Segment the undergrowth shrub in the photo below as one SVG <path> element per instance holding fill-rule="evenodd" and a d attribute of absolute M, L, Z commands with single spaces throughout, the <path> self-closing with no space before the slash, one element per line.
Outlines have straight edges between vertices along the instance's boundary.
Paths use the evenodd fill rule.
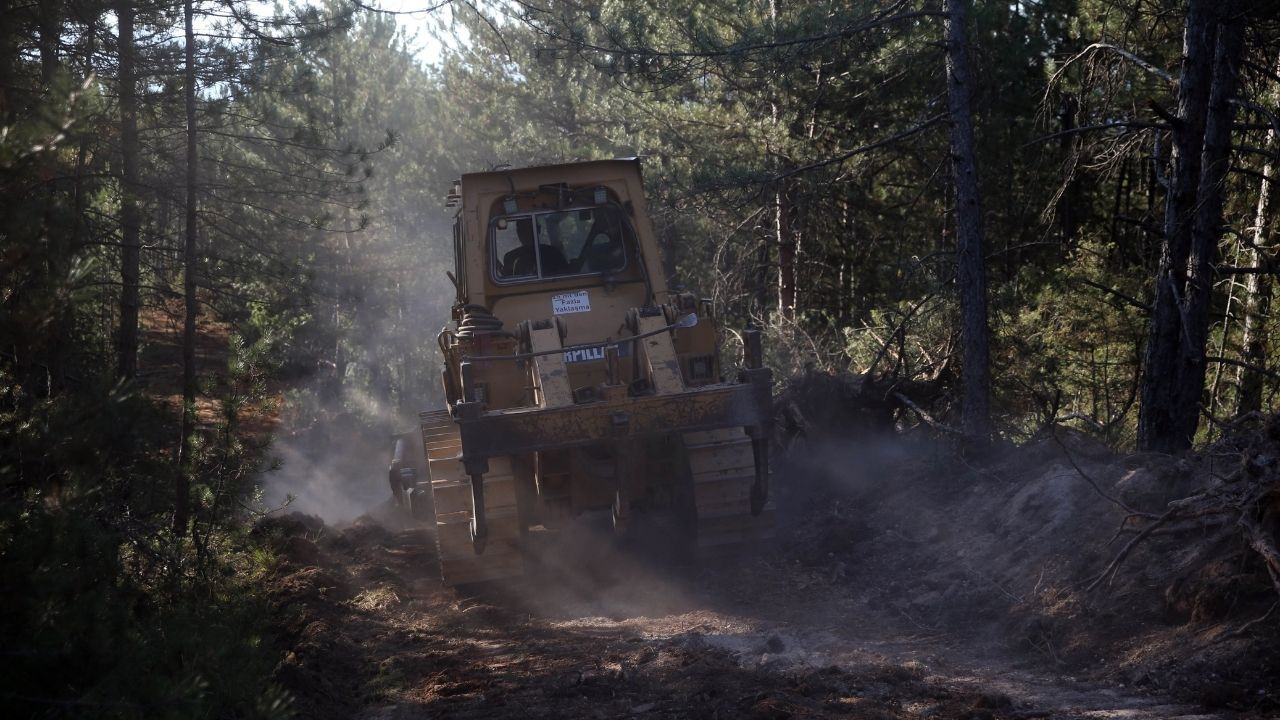
<path fill-rule="evenodd" d="M 251 488 L 257 454 L 245 446 L 235 426 L 236 414 L 256 397 L 254 383 L 232 377 L 222 419 L 204 434 L 192 483 L 194 508 L 192 532 L 179 537 L 171 532 L 174 475 L 173 410 L 104 378 L 75 392 L 45 399 L 30 398 L 0 370 L 0 574 L 6 590 L 0 594 L 0 703 L 7 717 L 202 718 L 271 718 L 288 716 L 288 697 L 269 679 L 280 654 L 269 630 L 269 611 L 259 583 L 269 558 L 250 539 L 237 501 Z"/>

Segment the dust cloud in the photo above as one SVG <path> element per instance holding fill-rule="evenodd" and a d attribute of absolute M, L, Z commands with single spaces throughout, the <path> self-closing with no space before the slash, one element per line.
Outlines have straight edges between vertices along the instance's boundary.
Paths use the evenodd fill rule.
<path fill-rule="evenodd" d="M 313 325 L 304 332 L 294 362 L 304 375 L 293 382 L 260 481 L 260 508 L 273 514 L 297 512 L 318 516 L 331 526 L 343 526 L 366 514 L 379 515 L 391 498 L 386 475 L 396 437 L 417 433 L 417 413 L 443 407 L 439 376 L 441 359 L 433 339 L 449 318 L 455 291 L 444 273 L 452 265 L 449 224 L 440 219 L 428 222 L 420 215 L 412 226 L 386 225 L 386 220 L 403 216 L 402 208 L 378 207 L 385 201 L 378 196 L 369 212 L 381 215 L 362 236 L 362 254 L 340 245 L 341 258 L 319 284 L 329 289 L 310 310 Z M 415 463 L 421 463 L 422 447 L 420 441 L 408 447 Z"/>
<path fill-rule="evenodd" d="M 529 610 L 545 618 L 588 623 L 601 618 L 613 621 L 686 612 L 699 606 L 702 599 L 696 591 L 695 567 L 687 547 L 674 540 L 671 525 L 675 520 L 659 514 L 646 518 L 637 513 L 628 537 L 624 539 L 614 535 L 609 512 L 585 512 L 555 530 L 546 532 L 533 531 L 529 535 L 530 561 L 537 571 L 525 575 L 530 581 L 522 586 L 519 601 Z"/>
<path fill-rule="evenodd" d="M 417 435 L 417 412 L 439 407 L 438 390 L 431 381 L 437 378 L 438 361 L 431 350 L 429 357 L 404 359 L 396 366 L 398 387 L 385 380 L 375 382 L 347 377 L 339 381 L 321 372 L 288 399 L 281 422 L 268 453 L 271 465 L 261 474 L 261 508 L 269 512 L 298 512 L 319 517 L 332 526 L 343 526 L 366 514 L 380 516 L 391 498 L 386 475 L 397 437 Z M 370 348 L 394 348 L 396 327 L 388 324 L 362 333 L 361 345 Z M 368 368 L 380 363 L 387 378 L 386 360 L 373 354 L 350 363 L 356 368 L 347 375 L 369 375 Z M 421 464 L 422 443 L 411 441 L 407 449 L 414 464 Z M 423 325 L 447 316 L 447 310 L 417 315 Z M 419 328 L 414 337 L 429 337 L 425 328 Z M 407 391 L 404 383 L 414 383 Z"/>
<path fill-rule="evenodd" d="M 338 419 L 321 426 L 280 434 L 270 450 L 277 466 L 263 478 L 263 505 L 269 510 L 280 510 L 318 516 L 328 524 L 336 526 L 346 524 L 387 501 L 389 494 L 386 478 L 386 468 L 390 457 L 391 443 L 389 435 L 370 431 L 357 423 Z"/>

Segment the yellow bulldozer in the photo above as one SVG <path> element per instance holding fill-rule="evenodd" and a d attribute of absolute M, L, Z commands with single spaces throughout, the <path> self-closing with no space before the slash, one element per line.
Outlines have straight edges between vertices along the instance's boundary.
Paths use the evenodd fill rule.
<path fill-rule="evenodd" d="M 668 287 L 645 199 L 638 159 L 581 162 L 467 174 L 453 184 L 446 205 L 458 208 L 453 229 L 454 271 L 448 274 L 458 293 L 450 324 L 438 334 L 446 408 L 419 415 L 427 478 L 421 480 L 404 439 L 397 443 L 388 473 L 394 502 L 434 528 L 444 584 L 469 584 L 523 574 L 530 533 L 556 530 L 586 511 L 610 512 L 614 532 L 626 536 L 636 515 L 665 514 L 700 554 L 772 536 L 768 443 L 772 424 L 771 371 L 763 367 L 759 331 L 744 330 L 741 369 L 723 378 L 713 302 Z"/>

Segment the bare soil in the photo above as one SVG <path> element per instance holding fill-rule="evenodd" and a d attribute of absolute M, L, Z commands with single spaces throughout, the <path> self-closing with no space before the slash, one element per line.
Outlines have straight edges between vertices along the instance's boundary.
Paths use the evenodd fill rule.
<path fill-rule="evenodd" d="M 295 695 L 299 716 L 319 718 L 519 717 L 860 718 L 1224 718 L 1241 716 L 1062 671 L 1034 653 L 1019 653 L 986 622 L 935 624 L 883 600 L 886 588 L 854 582 L 856 567 L 806 562 L 793 551 L 808 545 L 799 526 L 784 528 L 794 542 L 731 559 L 685 564 L 617 548 L 588 528 L 544 550 L 546 562 L 524 579 L 461 592 L 440 586 L 431 536 L 422 529 L 388 530 L 368 517 L 337 531 L 310 517 L 292 516 L 263 524 L 282 554 L 274 592 L 291 649 L 278 671 L 279 680 Z"/>
<path fill-rule="evenodd" d="M 779 529 L 771 545 L 701 562 L 650 537 L 620 546 L 601 517 L 536 543 L 526 578 L 475 588 L 443 588 L 429 531 L 405 525 L 383 505 L 341 529 L 304 515 L 271 518 L 259 525 L 280 556 L 271 587 L 287 652 L 276 676 L 294 695 L 299 716 L 308 718 L 559 717 L 719 718 L 1166 719 L 1280 718 L 1280 612 L 1267 566 L 1242 538 L 1236 517 L 1253 517 L 1257 507 L 1180 522 L 1130 542 L 1166 508 L 1191 494 L 1232 495 L 1246 476 L 1253 487 L 1280 487 L 1280 417 L 1186 457 L 1117 454 L 1084 434 L 1066 430 L 972 461 L 933 438 L 896 434 L 852 411 L 862 404 L 836 387 L 785 403 L 792 431 L 774 456 Z"/>

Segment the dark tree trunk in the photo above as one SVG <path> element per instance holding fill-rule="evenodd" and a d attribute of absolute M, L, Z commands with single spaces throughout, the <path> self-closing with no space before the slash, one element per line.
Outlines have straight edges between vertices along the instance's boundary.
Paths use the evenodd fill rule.
<path fill-rule="evenodd" d="M 754 285 L 754 313 L 762 323 L 768 323 L 768 299 L 770 283 L 771 241 L 769 236 L 773 231 L 761 224 L 759 242 L 756 251 L 756 263 Z"/>
<path fill-rule="evenodd" d="M 123 177 L 121 207 L 121 280 L 118 375 L 121 379 L 130 380 L 136 377 L 139 336 L 138 322 L 140 299 L 140 219 L 137 195 L 139 188 L 138 166 L 139 146 L 137 126 L 137 97 L 135 77 L 134 10 L 131 0 L 118 0 L 116 4 L 119 44 L 119 73 L 120 123 Z"/>
<path fill-rule="evenodd" d="M 1243 48 L 1243 22 L 1235 16 L 1234 2 L 1221 6 L 1222 20 L 1218 27 L 1216 49 L 1201 165 L 1201 176 L 1197 193 L 1198 198 L 1188 265 L 1188 281 L 1183 300 L 1183 316 L 1187 325 L 1178 371 L 1178 406 L 1181 411 L 1178 433 L 1189 447 L 1198 427 L 1206 377 L 1206 351 L 1210 322 L 1210 308 L 1213 290 L 1213 267 L 1223 233 L 1223 189 L 1230 167 L 1231 133 L 1235 106 L 1232 102 L 1238 86 L 1238 74 Z"/>
<path fill-rule="evenodd" d="M 1190 448 L 1198 422 L 1204 379 L 1204 353 L 1211 288 L 1210 267 L 1221 231 L 1221 184 L 1227 170 L 1235 77 L 1242 46 L 1242 27 L 1238 21 L 1222 23 L 1232 10 L 1205 0 L 1193 0 L 1188 11 L 1184 36 L 1184 54 L 1179 85 L 1178 121 L 1173 131 L 1172 171 L 1166 204 L 1163 245 L 1143 367 L 1142 400 L 1138 431 L 1138 447 L 1146 451 L 1177 452 Z"/>
<path fill-rule="evenodd" d="M 60 64 L 59 52 L 61 43 L 63 4 L 55 0 L 40 0 L 38 16 L 39 30 L 38 49 L 40 59 L 42 84 L 46 92 L 50 90 Z"/>
<path fill-rule="evenodd" d="M 1140 450 L 1172 451 L 1186 447 L 1178 439 L 1175 376 L 1183 328 L 1180 299 L 1185 280 L 1198 184 L 1211 77 L 1215 25 L 1210 0 L 1192 0 L 1185 23 L 1183 55 L 1178 94 L 1177 122 L 1173 131 L 1171 155 L 1172 171 L 1169 176 L 1164 219 L 1164 238 L 1155 285 L 1155 293 L 1143 366 L 1142 392 L 1137 441 Z"/>
<path fill-rule="evenodd" d="M 1121 160 L 1116 183 L 1116 188 L 1113 200 L 1112 217 L 1110 227 L 1110 240 L 1112 247 L 1117 248 L 1123 247 L 1120 236 L 1120 218 L 1124 212 L 1125 202 L 1131 189 L 1131 183 L 1127 184 L 1129 172 L 1129 163 L 1127 158 Z"/>
<path fill-rule="evenodd" d="M 1077 209 L 1081 203 L 1081 185 L 1075 163 L 1071 161 L 1069 173 L 1071 173 L 1057 206 L 1057 216 L 1063 244 L 1068 247 L 1074 246 L 1080 222 Z M 1074 95 L 1066 95 L 1060 113 L 1060 126 L 1063 134 L 1060 145 L 1065 157 L 1069 160 L 1077 140 L 1072 133 L 1076 126 L 1076 116 L 1079 104 Z M 1017 272 L 1012 267 L 1010 273 Z M 1015 258 L 1007 257 L 1010 262 Z"/>
<path fill-rule="evenodd" d="M 770 284 L 769 280 L 772 256 L 771 246 L 777 243 L 780 231 L 778 225 L 778 205 L 780 201 L 781 185 L 774 197 L 774 215 L 771 233 L 762 233 L 760 244 L 757 250 L 757 273 L 755 293 L 755 311 L 761 323 L 768 324 L 769 308 L 768 300 Z M 777 23 L 780 0 L 768 0 L 767 4 L 770 32 L 775 41 L 777 38 Z M 770 102 L 771 122 L 776 127 L 779 122 L 779 109 L 776 102 Z M 774 172 L 782 170 L 776 156 L 773 161 Z"/>
<path fill-rule="evenodd" d="M 38 33 L 37 46 L 40 63 L 41 90 L 45 95 L 44 102 L 52 101 L 61 61 L 60 55 L 63 11 L 62 4 L 53 0 L 40 0 L 37 11 Z M 42 230 L 48 242 L 46 270 L 51 286 L 63 283 L 71 255 L 67 235 L 68 228 L 60 225 L 66 220 L 65 215 L 57 211 L 58 202 L 55 182 L 45 181 L 41 198 L 42 208 Z M 46 328 L 46 395 L 51 396 L 61 393 L 65 383 L 68 336 L 72 321 L 69 305 L 63 304 L 54 309 L 52 320 Z M 43 153 L 37 161 L 42 168 L 35 174 L 51 179 L 60 174 L 55 153 Z M 38 103 L 43 101 L 33 98 L 31 102 Z"/>
<path fill-rule="evenodd" d="M 184 0 L 185 35 L 185 86 L 184 90 L 186 119 L 186 188 L 184 262 L 184 281 L 185 311 L 182 346 L 183 368 L 183 405 L 181 429 L 180 466 L 175 485 L 174 531 L 177 536 L 185 534 L 189 516 L 189 478 L 194 464 L 191 456 L 195 417 L 196 373 L 195 362 L 196 322 L 199 307 L 196 295 L 197 227 L 197 150 L 195 40 L 193 24 L 193 0 Z"/>
<path fill-rule="evenodd" d="M 984 244 L 982 214 L 974 149 L 974 136 L 970 106 L 971 76 L 967 54 L 966 25 L 967 0 L 946 0 L 946 67 L 951 134 L 952 167 L 956 194 L 956 232 L 957 276 L 963 346 L 963 423 L 965 434 L 981 442 L 991 437 L 987 295 L 983 248 Z"/>
<path fill-rule="evenodd" d="M 17 33 L 0 31 L 0 122 L 7 126 L 13 125 L 17 114 L 18 101 L 14 89 L 14 76 L 17 65 L 18 51 L 16 45 Z M 14 17 L 16 0 L 0 0 L 0 17 Z"/>

